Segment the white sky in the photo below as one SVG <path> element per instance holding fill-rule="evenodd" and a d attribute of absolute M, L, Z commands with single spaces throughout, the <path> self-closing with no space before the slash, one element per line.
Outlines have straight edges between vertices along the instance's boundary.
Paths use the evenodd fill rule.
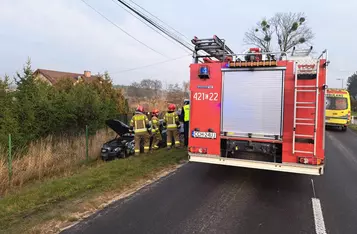
<path fill-rule="evenodd" d="M 146 78 L 159 79 L 168 83 L 187 81 L 189 77 L 190 56 L 156 66 L 125 72 L 120 71 L 184 56 L 190 53 L 180 46 L 163 38 L 110 0 L 85 0 L 103 14 L 137 38 L 167 57 L 160 55 L 150 50 L 126 35 L 79 0 L 0 0 L 0 77 L 6 73 L 12 76 L 21 69 L 27 58 L 31 57 L 33 70 L 38 68 L 81 73 L 86 69 L 96 73 L 108 70 L 116 84 L 126 84 Z M 190 39 L 194 36 L 202 37 L 210 37 L 215 34 L 225 39 L 233 51 L 240 52 L 247 48 L 242 44 L 244 32 L 265 16 L 269 17 L 278 12 L 297 12 L 302 11 L 306 13 L 308 22 L 316 36 L 313 44 L 316 51 L 329 50 L 329 58 L 330 62 L 328 77 L 328 86 L 333 87 L 341 87 L 341 82 L 335 78 L 346 78 L 357 69 L 357 59 L 356 34 L 353 27 L 357 21 L 357 1 L 349 0 L 332 1 L 328 0 L 304 0 L 287 2 L 282 0 L 258 1 L 236 1 L 232 0 L 220 1 L 208 0 L 204 1 L 172 0 L 136 0 L 134 1 L 185 35 Z"/>

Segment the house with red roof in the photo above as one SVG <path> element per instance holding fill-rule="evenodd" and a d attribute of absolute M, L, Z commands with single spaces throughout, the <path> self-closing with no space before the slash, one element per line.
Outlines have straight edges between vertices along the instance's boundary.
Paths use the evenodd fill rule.
<path fill-rule="evenodd" d="M 42 69 L 38 69 L 34 72 L 34 76 L 38 79 L 47 82 L 52 85 L 53 85 L 60 81 L 61 80 L 71 78 L 69 79 L 73 79 L 74 83 L 77 83 L 82 81 L 86 82 L 90 82 L 101 78 L 101 76 L 93 76 L 90 71 L 85 71 L 82 73 L 74 73 L 58 71 Z"/>

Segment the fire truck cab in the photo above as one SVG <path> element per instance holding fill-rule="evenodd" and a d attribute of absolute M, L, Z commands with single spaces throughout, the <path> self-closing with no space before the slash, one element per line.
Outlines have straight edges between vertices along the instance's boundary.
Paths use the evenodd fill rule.
<path fill-rule="evenodd" d="M 189 162 L 196 162 L 287 172 L 315 175 L 323 174 L 325 160 L 324 156 L 325 142 L 325 110 L 326 74 L 328 62 L 326 49 L 320 56 L 315 58 L 311 56 L 312 46 L 307 50 L 298 51 L 294 48 L 290 53 L 280 52 L 263 52 L 258 48 L 252 48 L 241 54 L 236 54 L 226 45 L 225 40 L 215 37 L 207 39 L 200 39 L 196 37 L 191 41 L 195 45 L 194 60 L 190 67 L 190 86 L 191 98 L 189 146 Z"/>

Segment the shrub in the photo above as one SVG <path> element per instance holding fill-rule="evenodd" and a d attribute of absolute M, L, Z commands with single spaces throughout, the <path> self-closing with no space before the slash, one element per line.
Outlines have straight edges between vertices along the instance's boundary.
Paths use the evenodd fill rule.
<path fill-rule="evenodd" d="M 8 134 L 11 133 L 13 137 L 13 145 L 18 148 L 22 148 L 26 146 L 31 142 L 50 135 L 56 136 L 66 134 L 77 135 L 83 132 L 87 124 L 92 134 L 103 127 L 106 119 L 117 117 L 123 114 L 127 114 L 128 109 L 126 101 L 120 90 L 114 88 L 108 72 L 93 82 L 82 82 L 74 85 L 73 81 L 69 79 L 64 79 L 52 86 L 35 78 L 32 71 L 30 59 L 24 67 L 22 73 L 18 73 L 15 78 L 17 89 L 15 92 L 8 92 L 9 85 L 9 79 L 6 75 L 4 80 L 0 80 L 0 147 L 6 148 Z"/>

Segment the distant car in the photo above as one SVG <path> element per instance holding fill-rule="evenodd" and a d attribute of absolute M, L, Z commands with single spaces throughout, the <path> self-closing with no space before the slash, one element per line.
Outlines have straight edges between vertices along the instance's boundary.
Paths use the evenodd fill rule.
<path fill-rule="evenodd" d="M 103 144 L 102 148 L 101 149 L 101 158 L 105 161 L 117 158 L 125 158 L 133 154 L 134 154 L 134 149 L 135 145 L 134 138 L 134 133 L 129 132 L 129 126 L 122 122 L 118 120 L 114 119 L 111 119 L 106 121 L 106 125 L 116 132 L 117 136 L 113 139 Z"/>

